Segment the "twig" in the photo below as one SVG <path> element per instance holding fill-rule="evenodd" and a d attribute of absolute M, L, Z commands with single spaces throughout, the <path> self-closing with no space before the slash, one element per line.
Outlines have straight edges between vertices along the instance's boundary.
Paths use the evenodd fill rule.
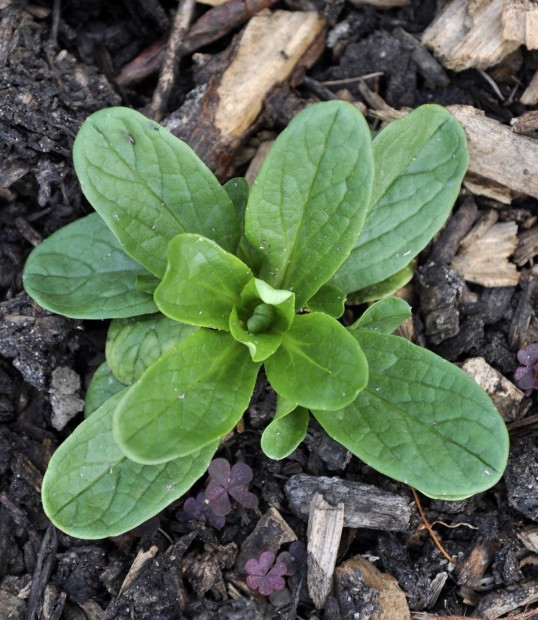
<path fill-rule="evenodd" d="M 39 550 L 33 575 L 28 600 L 25 620 L 33 620 L 38 617 L 38 611 L 45 588 L 49 580 L 53 563 L 55 559 L 58 545 L 58 540 L 55 527 L 50 523 L 44 535 L 44 536 Z"/>
<path fill-rule="evenodd" d="M 163 118 L 175 80 L 177 66 L 181 57 L 182 43 L 192 18 L 195 5 L 195 0 L 181 0 L 180 4 L 177 9 L 166 53 L 160 74 L 157 86 L 154 92 L 150 108 L 150 114 L 154 120 L 159 121 Z"/>
<path fill-rule="evenodd" d="M 347 78 L 332 80 L 324 81 L 320 83 L 326 86 L 338 86 L 366 80 L 375 78 L 383 76 L 385 72 L 378 71 L 380 72 L 375 72 L 358 76 Z"/>
<path fill-rule="evenodd" d="M 441 552 L 446 559 L 452 564 L 457 565 L 457 563 L 447 552 L 442 546 L 433 530 L 426 517 L 423 510 L 417 493 L 414 488 L 410 487 L 414 496 L 415 501 L 420 515 L 423 521 L 426 528 L 435 544 Z"/>
<path fill-rule="evenodd" d="M 55 47 L 57 46 L 57 42 L 59 26 L 61 10 L 61 0 L 54 0 L 52 12 L 52 23 L 50 32 L 49 37 L 49 42 Z"/>

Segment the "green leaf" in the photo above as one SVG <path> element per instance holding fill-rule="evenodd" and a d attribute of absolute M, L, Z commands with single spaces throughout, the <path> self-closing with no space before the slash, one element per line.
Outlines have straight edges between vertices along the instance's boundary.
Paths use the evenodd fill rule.
<path fill-rule="evenodd" d="M 358 305 L 362 303 L 376 301 L 392 295 L 405 286 L 414 277 L 415 260 L 401 270 L 381 282 L 369 286 L 347 295 L 347 303 L 350 305 Z"/>
<path fill-rule="evenodd" d="M 366 386 L 368 378 L 368 368 L 365 356 L 357 342 L 345 328 L 333 318 L 321 313 L 314 313 L 306 315 L 297 315 L 290 329 L 282 335 L 282 343 L 278 350 L 264 362 L 268 380 L 277 393 L 290 401 L 308 408 L 332 410 L 343 407 L 352 402 L 360 391 Z"/>
<path fill-rule="evenodd" d="M 259 277 L 275 287 L 294 291 L 296 295 L 296 307 L 302 307 L 335 272 L 348 256 L 362 227 L 370 197 L 373 178 L 373 165 L 369 130 L 363 117 L 354 106 L 341 100 L 311 105 L 301 112 L 278 137 L 267 156 L 251 189 L 246 211 L 245 232 L 261 263 Z"/>
<path fill-rule="evenodd" d="M 138 290 L 147 294 L 152 295 L 159 284 L 161 280 L 149 273 L 137 276 L 135 285 Z"/>
<path fill-rule="evenodd" d="M 230 315 L 229 326 L 232 337 L 237 341 L 247 346 L 253 362 L 261 362 L 274 353 L 280 345 L 282 338 L 281 334 L 277 333 L 263 333 L 255 334 L 251 333 L 245 329 L 245 322 L 239 318 L 237 309 L 235 306 Z"/>
<path fill-rule="evenodd" d="M 369 307 L 363 314 L 349 329 L 367 329 L 372 331 L 390 334 L 396 329 L 408 318 L 412 316 L 411 307 L 402 299 L 395 297 L 389 297 L 381 300 Z"/>
<path fill-rule="evenodd" d="M 245 178 L 237 177 L 231 179 L 223 185 L 236 210 L 237 218 L 241 226 L 244 221 L 245 213 L 249 192 L 249 185 Z"/>
<path fill-rule="evenodd" d="M 303 440 L 306 434 L 308 428 L 309 416 L 308 411 L 302 407 L 297 407 L 290 412 L 279 416 L 276 414 L 272 422 L 267 426 L 262 435 L 261 442 L 261 446 L 265 454 L 270 458 L 277 460 L 283 459 L 294 451 Z"/>
<path fill-rule="evenodd" d="M 335 318 L 339 318 L 344 312 L 345 309 L 346 293 L 330 284 L 324 284 L 306 304 L 310 311 L 317 312 L 323 312 Z"/>
<path fill-rule="evenodd" d="M 135 383 L 118 406 L 114 419 L 114 436 L 122 451 L 131 459 L 145 464 L 160 463 L 189 454 L 217 440 L 233 429 L 247 408 L 260 365 L 252 362 L 246 347 L 237 342 L 228 334 L 211 330 L 201 329 L 168 351 L 143 374 L 140 380 Z"/>
<path fill-rule="evenodd" d="M 244 320 L 250 317 L 257 307 L 261 304 L 269 304 L 274 307 L 275 311 L 273 320 L 271 326 L 270 332 L 280 334 L 288 330 L 294 319 L 295 315 L 295 295 L 290 291 L 279 289 L 275 289 L 262 280 L 253 277 L 246 285 L 241 293 L 241 307 L 245 315 Z"/>
<path fill-rule="evenodd" d="M 155 314 L 133 319 L 120 319 L 112 321 L 109 327 L 106 345 L 106 358 L 112 373 L 120 381 L 125 384 L 130 385 L 140 378 L 144 371 L 156 361 L 170 348 L 196 331 L 198 327 L 177 322 L 159 314 Z"/>
<path fill-rule="evenodd" d="M 128 317 L 157 311 L 152 297 L 136 289 L 137 278 L 146 274 L 146 270 L 126 255 L 117 240 L 98 214 L 91 214 L 62 228 L 45 240 L 31 252 L 24 267 L 23 281 L 26 292 L 43 307 L 49 310 L 72 318 L 93 319 Z"/>
<path fill-rule="evenodd" d="M 115 378 L 106 361 L 98 366 L 91 379 L 86 392 L 84 410 L 84 416 L 88 417 L 103 405 L 106 401 L 119 392 L 125 389 L 126 386 Z"/>
<path fill-rule="evenodd" d="M 366 330 L 351 331 L 363 349 L 368 360 L 370 376 L 368 385 L 351 405 L 338 411 L 329 412 L 313 411 L 315 416 L 328 434 L 365 462 L 382 473 L 415 487 L 427 496 L 450 499 L 467 497 L 487 489 L 499 480 L 506 465 L 508 454 L 508 435 L 504 422 L 483 390 L 460 369 L 432 353 L 396 336 L 384 335 Z"/>
<path fill-rule="evenodd" d="M 75 430 L 53 455 L 43 481 L 42 494 L 43 507 L 47 515 L 56 526 L 69 535 L 85 539 L 98 539 L 122 534 L 144 522 L 186 493 L 196 480 L 204 474 L 218 446 L 216 441 L 197 452 L 161 465 L 141 465 L 127 459 L 114 442 L 112 431 L 112 414 L 117 404 L 125 396 L 123 392 L 111 398 L 97 411 L 80 425 Z"/>
<path fill-rule="evenodd" d="M 437 105 L 426 105 L 420 107 L 404 118 L 393 122 L 372 141 L 376 172 L 369 213 L 359 238 L 349 257 L 332 279 L 333 284 L 349 293 L 385 280 L 405 267 L 426 245 L 445 222 L 457 197 L 468 163 L 468 157 L 465 134 L 459 122 L 445 109 Z"/>
<path fill-rule="evenodd" d="M 184 234 L 176 236 L 170 243 L 168 250 L 168 266 L 162 282 L 156 290 L 154 296 L 156 304 L 163 313 L 176 321 L 228 331 L 229 316 L 234 306 L 239 305 L 241 291 L 252 276 L 250 269 L 240 260 L 224 250 L 213 241 L 199 235 Z"/>
<path fill-rule="evenodd" d="M 185 232 L 197 233 L 213 239 L 226 250 L 234 251 L 239 241 L 239 228 L 235 210 L 227 194 L 212 173 L 189 147 L 162 127 L 135 111 L 127 108 L 116 107 L 95 112 L 84 122 L 77 135 L 73 149 L 75 169 L 85 196 L 119 239 L 126 252 L 159 278 L 163 276 L 166 266 L 166 249 L 169 241 L 178 234 Z"/>

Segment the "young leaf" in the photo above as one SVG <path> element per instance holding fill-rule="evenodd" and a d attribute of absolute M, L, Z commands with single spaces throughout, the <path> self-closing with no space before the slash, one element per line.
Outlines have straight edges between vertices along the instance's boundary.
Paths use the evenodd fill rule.
<path fill-rule="evenodd" d="M 309 310 L 315 312 L 323 312 L 335 318 L 339 318 L 344 312 L 345 309 L 346 293 L 330 284 L 324 284 L 306 304 Z"/>
<path fill-rule="evenodd" d="M 252 276 L 250 269 L 240 260 L 217 245 L 214 241 L 198 235 L 184 234 L 176 236 L 170 243 L 168 250 L 168 265 L 165 276 L 155 292 L 154 299 L 162 313 L 176 321 L 228 331 L 229 315 L 235 305 L 239 305 L 241 291 Z"/>
<path fill-rule="evenodd" d="M 143 372 L 165 353 L 170 348 L 196 331 L 198 327 L 174 321 L 160 314 L 154 314 L 132 319 L 119 319 L 111 322 L 108 332 L 106 346 L 106 358 L 111 371 L 116 378 L 124 384 L 129 385 L 139 379 Z"/>
<path fill-rule="evenodd" d="M 261 442 L 261 446 L 265 454 L 270 458 L 277 460 L 283 459 L 294 451 L 303 440 L 306 434 L 308 428 L 309 416 L 308 411 L 302 407 L 297 407 L 290 412 L 279 416 L 276 413 L 273 420 L 265 429 L 262 435 Z"/>
<path fill-rule="evenodd" d="M 44 308 L 72 318 L 93 319 L 126 317 L 155 312 L 156 307 L 151 297 L 135 288 L 137 277 L 147 274 L 146 270 L 128 256 L 98 214 L 91 214 L 60 229 L 35 248 L 28 258 L 24 268 L 23 279 L 25 291 Z"/>
<path fill-rule="evenodd" d="M 125 389 L 126 386 L 115 378 L 105 360 L 97 369 L 96 369 L 89 384 L 86 392 L 84 410 L 84 417 L 88 417 L 103 405 L 106 401 L 119 392 Z"/>
<path fill-rule="evenodd" d="M 370 376 L 368 385 L 351 405 L 339 411 L 328 412 L 314 411 L 315 416 L 329 434 L 362 460 L 382 473 L 412 486 L 431 497 L 448 499 L 468 497 L 489 488 L 499 480 L 506 465 L 508 454 L 508 436 L 505 424 L 486 394 L 471 378 L 458 368 L 429 351 L 398 337 L 360 329 L 351 332 L 363 349 L 368 360 Z"/>
<path fill-rule="evenodd" d="M 121 534 L 143 523 L 183 495 L 206 470 L 218 446 L 216 441 L 197 452 L 161 465 L 141 465 L 128 460 L 116 445 L 112 435 L 112 415 L 115 408 L 124 395 L 125 390 L 109 400 L 81 424 L 74 431 L 53 455 L 43 481 L 42 499 L 45 512 L 54 524 L 69 535 L 86 539 L 98 539 Z"/>
<path fill-rule="evenodd" d="M 352 402 L 360 391 L 366 386 L 368 378 L 368 367 L 366 359 L 358 343 L 348 331 L 334 319 L 322 313 L 314 313 L 306 315 L 297 315 L 290 329 L 282 335 L 282 343 L 276 352 L 265 361 L 265 369 L 269 382 L 278 394 L 290 401 L 305 407 L 331 411 L 343 407 Z"/>
<path fill-rule="evenodd" d="M 359 238 L 349 257 L 332 279 L 333 284 L 348 292 L 356 291 L 384 280 L 404 267 L 421 251 L 445 222 L 456 199 L 468 164 L 468 157 L 465 134 L 459 122 L 445 109 L 437 105 L 426 105 L 418 108 L 404 118 L 393 122 L 372 141 L 376 172 L 369 213 Z"/>
<path fill-rule="evenodd" d="M 353 305 L 358 305 L 363 303 L 376 301 L 392 295 L 411 281 L 414 275 L 414 268 L 417 260 L 413 260 L 410 264 L 406 266 L 401 270 L 381 282 L 371 285 L 347 295 L 347 303 Z"/>
<path fill-rule="evenodd" d="M 232 337 L 239 342 L 247 346 L 253 362 L 261 362 L 274 353 L 280 345 L 282 338 L 281 334 L 277 333 L 259 333 L 257 334 L 251 333 L 245 329 L 244 322 L 239 319 L 237 308 L 235 306 L 230 315 L 229 326 Z"/>
<path fill-rule="evenodd" d="M 84 122 L 77 135 L 73 149 L 74 165 L 83 193 L 121 242 L 126 252 L 158 277 L 162 277 L 166 267 L 166 249 L 169 241 L 179 233 L 188 232 L 201 234 L 214 240 L 226 250 L 234 251 L 239 241 L 239 227 L 235 210 L 226 192 L 212 173 L 190 148 L 162 127 L 135 111 L 127 108 L 117 107 L 95 112 Z"/>
<path fill-rule="evenodd" d="M 362 227 L 369 202 L 373 177 L 373 165 L 369 130 L 364 119 L 355 107 L 341 100 L 309 106 L 301 112 L 279 136 L 266 158 L 258 176 L 251 189 L 246 211 L 245 233 L 261 262 L 259 277 L 275 287 L 294 291 L 296 295 L 296 307 L 302 307 L 335 272 L 348 256 Z"/>
<path fill-rule="evenodd" d="M 237 342 L 228 334 L 211 330 L 204 329 L 196 332 L 165 353 L 158 361 L 153 364 L 131 388 L 117 408 L 114 419 L 114 436 L 122 451 L 131 459 L 141 463 L 160 463 L 189 454 L 222 437 L 234 427 L 246 409 L 255 384 L 259 366 L 251 361 L 247 348 Z"/>
<path fill-rule="evenodd" d="M 251 317 L 259 306 L 271 305 L 274 309 L 274 312 L 269 331 L 271 333 L 276 333 L 280 334 L 288 330 L 293 321 L 295 314 L 295 294 L 289 291 L 280 289 L 275 289 L 260 279 L 252 278 L 243 289 L 241 293 L 241 307 L 247 319 Z"/>
<path fill-rule="evenodd" d="M 363 314 L 349 329 L 366 329 L 383 333 L 390 334 L 396 329 L 408 318 L 412 316 L 411 307 L 403 300 L 396 297 L 390 297 L 381 300 L 369 307 Z"/>

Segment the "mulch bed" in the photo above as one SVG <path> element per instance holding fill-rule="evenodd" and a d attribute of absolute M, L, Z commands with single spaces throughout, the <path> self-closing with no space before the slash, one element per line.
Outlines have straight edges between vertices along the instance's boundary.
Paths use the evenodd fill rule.
<path fill-rule="evenodd" d="M 288 480 L 299 474 L 341 478 L 371 485 L 404 498 L 411 508 L 410 526 L 404 531 L 362 528 L 344 530 L 338 563 L 361 554 L 398 581 L 416 618 L 453 615 L 494 618 L 516 608 L 520 614 L 537 598 L 538 448 L 535 441 L 538 424 L 534 396 L 523 400 L 509 425 L 513 445 L 505 478 L 491 490 L 461 502 L 421 500 L 428 519 L 457 565 L 451 565 L 434 543 L 420 518 L 411 489 L 376 473 L 333 442 L 313 423 L 306 440 L 290 457 L 275 463 L 262 454 L 258 439 L 273 413 L 274 397 L 261 379 L 242 429 L 226 441 L 219 453 L 231 462 L 245 461 L 255 471 L 251 490 L 261 499 L 258 510 L 235 508 L 220 531 L 195 521 L 183 522 L 176 516 L 184 500 L 168 508 L 144 531 L 115 540 L 81 541 L 65 535 L 51 525 L 41 509 L 40 484 L 51 454 L 77 424 L 77 417 L 60 433 L 51 426 L 50 384 L 52 371 L 63 367 L 76 371 L 84 388 L 103 357 L 107 324 L 69 320 L 40 309 L 22 292 L 21 271 L 30 249 L 48 234 L 91 211 L 81 194 L 72 166 L 71 147 L 79 125 L 92 111 L 112 105 L 127 105 L 143 111 L 152 99 L 156 75 L 119 87 L 113 79 L 124 65 L 168 33 L 177 3 L 163 0 L 35 2 L 0 0 L 0 577 L 0 618 L 136 619 L 209 618 L 376 618 L 376 589 L 364 583 L 340 581 L 321 612 L 316 610 L 300 577 L 289 579 L 288 588 L 264 600 L 245 586 L 244 560 L 278 541 L 292 541 L 285 523 L 300 541 L 306 542 L 306 518 L 290 508 Z M 290 111 L 318 98 L 329 98 L 342 87 L 322 84 L 375 73 L 368 86 L 394 108 L 415 107 L 423 103 L 470 104 L 505 124 L 528 110 L 511 93 L 516 82 L 527 86 L 538 63 L 538 55 L 521 48 L 519 62 L 495 76 L 504 102 L 477 70 L 450 73 L 436 84 L 423 78 L 400 31 L 419 35 L 435 16 L 434 0 L 414 1 L 407 7 L 382 10 L 366 5 L 357 8 L 341 0 L 288 0 L 272 7 L 318 11 L 328 20 L 332 41 L 306 75 L 270 98 L 253 134 L 234 159 L 235 175 L 243 175 L 258 143 L 277 134 L 289 120 Z M 451 235 L 462 237 L 461 216 L 447 234 L 442 235 L 419 257 L 418 274 L 406 291 L 414 306 L 413 340 L 458 364 L 478 355 L 512 382 L 518 347 L 532 340 L 532 320 L 537 299 L 532 259 L 521 267 L 524 276 L 518 286 L 487 288 L 469 283 L 449 267 Z M 168 111 L 176 111 L 206 79 L 202 62 L 226 53 L 235 31 L 184 60 L 169 101 Z M 536 200 L 523 196 L 505 205 L 464 191 L 457 207 L 474 200 L 477 217 L 494 208 L 502 222 L 516 222 L 521 233 L 533 226 L 538 215 Z M 348 81 L 344 96 L 366 103 L 361 81 Z M 444 320 L 428 321 L 428 313 L 442 306 Z M 198 4 L 197 15 L 207 9 Z"/>

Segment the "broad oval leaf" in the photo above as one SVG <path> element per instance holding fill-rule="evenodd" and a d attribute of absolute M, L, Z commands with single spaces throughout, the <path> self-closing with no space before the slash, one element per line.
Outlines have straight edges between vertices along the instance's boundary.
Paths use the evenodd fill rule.
<path fill-rule="evenodd" d="M 115 443 L 112 432 L 112 417 L 116 406 L 124 396 L 123 392 L 113 397 L 82 423 L 53 454 L 43 481 L 42 494 L 43 507 L 47 515 L 58 528 L 69 535 L 85 539 L 97 539 L 122 534 L 144 522 L 186 493 L 196 480 L 204 474 L 218 446 L 218 442 L 213 442 L 197 452 L 161 465 L 142 465 L 128 460 Z"/>
<path fill-rule="evenodd" d="M 289 413 L 281 417 L 275 417 L 271 423 L 265 428 L 261 438 L 261 446 L 264 453 L 270 458 L 276 460 L 280 460 L 288 456 L 294 451 L 303 440 L 307 432 L 309 420 L 309 413 L 304 407 L 297 407 Z"/>
<path fill-rule="evenodd" d="M 138 290 L 136 286 L 137 278 L 148 273 L 144 268 L 129 257 L 98 214 L 91 214 L 62 228 L 45 240 L 31 252 L 24 267 L 23 278 L 24 287 L 28 294 L 46 309 L 72 318 L 93 319 L 128 317 L 155 312 L 157 308 L 151 296 Z"/>
<path fill-rule="evenodd" d="M 252 362 L 246 347 L 236 341 L 228 334 L 206 329 L 201 329 L 168 351 L 143 374 L 118 405 L 114 419 L 114 436 L 122 451 L 131 459 L 145 464 L 160 463 L 189 454 L 217 440 L 233 429 L 247 407 L 256 381 L 259 365 Z"/>
<path fill-rule="evenodd" d="M 245 234 L 253 247 L 260 265 L 259 277 L 275 287 L 294 291 L 296 295 L 296 307 L 302 307 L 335 272 L 348 256 L 362 227 L 370 198 L 373 175 L 370 133 L 363 117 L 355 107 L 343 101 L 332 101 L 310 106 L 301 112 L 280 135 L 267 156 L 251 189 L 246 211 Z"/>
<path fill-rule="evenodd" d="M 78 133 L 73 148 L 74 165 L 83 193 L 121 242 L 126 252 L 159 278 L 163 276 L 166 266 L 166 251 L 168 243 L 175 235 L 184 232 L 198 233 L 213 239 L 226 250 L 235 251 L 239 240 L 239 227 L 236 212 L 228 195 L 211 172 L 190 147 L 157 124 L 136 111 L 116 106 L 96 112 L 86 119 Z"/>
<path fill-rule="evenodd" d="M 98 409 L 108 400 L 113 396 L 126 388 L 126 385 L 117 380 L 112 373 L 106 361 L 98 366 L 94 373 L 86 391 L 84 409 L 84 417 L 88 417 Z"/>
<path fill-rule="evenodd" d="M 411 308 L 408 303 L 402 299 L 395 297 L 390 297 L 381 300 L 375 303 L 366 310 L 363 314 L 349 329 L 366 329 L 377 332 L 390 334 L 396 329 L 408 318 L 412 316 Z"/>
<path fill-rule="evenodd" d="M 297 315 L 288 331 L 282 334 L 282 343 L 276 352 L 264 362 L 268 380 L 277 393 L 289 401 L 305 407 L 332 411 L 351 403 L 368 382 L 368 367 L 366 359 L 358 343 L 348 331 L 333 318 L 321 313 L 314 313 L 306 315 Z"/>
<path fill-rule="evenodd" d="M 330 284 L 324 284 L 315 294 L 312 298 L 307 301 L 306 305 L 310 311 L 317 312 L 323 312 L 335 318 L 341 317 L 345 309 L 346 293 Z"/>
<path fill-rule="evenodd" d="M 252 276 L 250 269 L 238 258 L 224 250 L 213 241 L 205 237 L 191 234 L 182 234 L 177 236 L 170 242 L 168 250 L 168 264 L 165 276 L 155 292 L 154 299 L 161 312 L 174 320 L 200 326 L 228 330 L 229 315 L 235 305 L 239 305 L 241 292 Z"/>
<path fill-rule="evenodd" d="M 373 302 L 387 297 L 394 294 L 412 280 L 414 275 L 414 271 L 416 260 L 407 265 L 401 270 L 381 282 L 376 283 L 354 292 L 347 295 L 346 302 L 350 305 L 358 305 L 367 302 Z"/>
<path fill-rule="evenodd" d="M 338 411 L 329 412 L 313 411 L 315 416 L 329 434 L 359 458 L 382 473 L 415 487 L 429 497 L 450 499 L 467 497 L 487 489 L 500 479 L 508 459 L 508 436 L 505 424 L 486 393 L 463 371 L 429 351 L 396 336 L 379 334 L 366 330 L 351 331 L 363 349 L 368 360 L 370 376 L 368 385 L 351 405 Z"/>
<path fill-rule="evenodd" d="M 349 257 L 332 279 L 333 284 L 348 292 L 356 291 L 386 279 L 403 268 L 421 251 L 445 222 L 457 197 L 468 163 L 468 155 L 464 131 L 458 121 L 445 109 L 437 105 L 426 105 L 418 108 L 404 118 L 393 122 L 373 140 L 375 167 L 375 177 L 369 213 L 361 233 Z"/>
<path fill-rule="evenodd" d="M 178 322 L 160 314 L 155 314 L 134 318 L 113 320 L 109 327 L 106 345 L 106 358 L 111 371 L 116 378 L 128 386 L 138 380 L 145 370 L 150 366 L 170 348 L 196 331 L 198 327 Z"/>

